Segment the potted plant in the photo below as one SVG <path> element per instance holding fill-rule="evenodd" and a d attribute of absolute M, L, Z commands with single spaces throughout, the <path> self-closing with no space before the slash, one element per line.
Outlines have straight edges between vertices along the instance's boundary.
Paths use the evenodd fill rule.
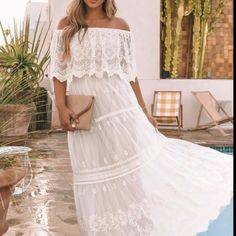
<path fill-rule="evenodd" d="M 0 21 L 0 32 L 4 40 L 4 45 L 0 47 L 0 121 L 2 130 L 0 131 L 5 140 L 9 137 L 26 137 L 31 119 L 32 113 L 36 108 L 34 102 L 39 94 L 40 89 L 39 82 L 43 79 L 45 70 L 49 62 L 49 48 L 43 53 L 43 48 L 49 32 L 49 25 L 45 30 L 45 25 L 40 27 L 40 15 L 34 29 L 31 33 L 29 18 L 25 18 L 22 24 L 18 27 L 17 23 L 14 20 L 13 30 L 9 29 L 5 30 Z"/>
<path fill-rule="evenodd" d="M 23 168 L 17 167 L 12 167 L 16 164 L 17 160 L 18 159 L 14 157 L 10 158 L 6 156 L 1 155 L 1 146 L 0 148 L 0 236 L 4 234 L 7 230 L 8 229 L 8 225 L 6 219 L 8 209 L 11 196 L 14 190 L 14 186 L 25 176 L 25 171 Z"/>

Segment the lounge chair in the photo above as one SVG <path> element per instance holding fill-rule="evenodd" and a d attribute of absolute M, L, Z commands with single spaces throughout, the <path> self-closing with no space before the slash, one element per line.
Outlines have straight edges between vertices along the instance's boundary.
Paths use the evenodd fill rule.
<path fill-rule="evenodd" d="M 191 130 L 201 130 L 210 128 L 215 126 L 218 128 L 222 135 L 228 135 L 228 134 L 224 132 L 224 131 L 220 125 L 225 123 L 230 122 L 233 124 L 233 117 L 229 116 L 227 113 L 215 98 L 210 92 L 211 91 L 192 91 L 192 93 L 195 97 L 200 103 L 201 104 L 200 109 L 197 120 L 196 126 L 197 127 Z M 206 116 L 212 121 L 205 124 L 201 125 L 200 124 L 201 116 L 203 111 L 204 111 L 206 115 Z"/>
<path fill-rule="evenodd" d="M 158 124 L 158 126 L 173 127 L 177 127 L 178 129 L 178 134 L 180 134 L 180 128 L 183 127 L 183 112 L 182 99 L 182 95 L 181 91 L 154 91 L 153 100 L 153 104 L 151 105 L 152 115 L 157 120 Z"/>

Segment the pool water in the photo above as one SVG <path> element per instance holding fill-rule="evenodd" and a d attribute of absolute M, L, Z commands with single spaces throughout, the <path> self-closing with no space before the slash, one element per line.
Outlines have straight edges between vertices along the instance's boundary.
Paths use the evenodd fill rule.
<path fill-rule="evenodd" d="M 203 232 L 196 235 L 199 236 L 233 236 L 233 199 L 231 199 L 231 201 L 229 205 L 224 208 L 218 218 L 214 221 L 210 223 L 209 227 L 207 232 Z M 231 147 L 221 147 L 213 149 L 223 152 L 227 154 L 233 155 L 233 148 Z"/>
<path fill-rule="evenodd" d="M 227 154 L 232 155 L 233 155 L 234 149 L 232 146 L 218 146 L 214 147 L 210 147 L 213 149 Z"/>
<path fill-rule="evenodd" d="M 229 205 L 223 210 L 218 218 L 210 224 L 207 232 L 203 232 L 196 235 L 199 236 L 233 236 L 233 200 L 232 198 L 230 205 Z"/>

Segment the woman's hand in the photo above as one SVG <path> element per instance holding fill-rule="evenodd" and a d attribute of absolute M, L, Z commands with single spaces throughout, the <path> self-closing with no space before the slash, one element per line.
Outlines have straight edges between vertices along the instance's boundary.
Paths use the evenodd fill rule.
<path fill-rule="evenodd" d="M 138 102 L 140 106 L 150 122 L 154 127 L 157 127 L 157 122 L 154 117 L 151 116 L 148 112 L 143 99 L 141 91 L 138 80 L 139 79 L 135 78 L 135 82 L 133 81 L 130 82 L 132 88 L 134 92 Z"/>
<path fill-rule="evenodd" d="M 152 125 L 156 128 L 158 123 L 157 122 L 155 118 L 151 115 L 149 113 L 146 107 L 144 106 L 142 109 L 144 113 Z"/>
<path fill-rule="evenodd" d="M 148 113 L 145 113 L 145 114 L 150 122 L 154 127 L 157 127 L 157 123 L 158 124 L 155 118 Z"/>
<path fill-rule="evenodd" d="M 67 107 L 65 106 L 62 107 L 60 107 L 58 108 L 59 114 L 60 122 L 63 129 L 63 130 L 68 131 L 73 131 L 77 130 L 76 125 L 74 124 L 72 124 L 71 120 L 73 120 L 77 123 L 79 123 L 79 118 L 75 115 L 76 114 Z"/>

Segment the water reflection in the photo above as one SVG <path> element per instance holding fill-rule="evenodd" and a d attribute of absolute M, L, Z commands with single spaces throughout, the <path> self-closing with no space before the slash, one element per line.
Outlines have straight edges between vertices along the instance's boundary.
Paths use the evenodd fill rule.
<path fill-rule="evenodd" d="M 218 218 L 209 225 L 209 228 L 207 232 L 204 232 L 197 235 L 198 236 L 233 236 L 233 199 L 232 199 L 230 204 L 226 207 L 223 210 Z"/>
<path fill-rule="evenodd" d="M 73 177 L 67 148 L 66 138 L 66 134 L 61 133 L 51 136 L 46 136 L 35 140 L 28 144 L 33 148 L 33 152 L 30 155 L 30 159 L 33 172 L 33 176 L 31 184 L 27 191 L 20 195 L 14 197 L 12 200 L 8 216 L 8 220 L 11 227 L 5 236 L 34 236 L 38 235 L 42 236 L 46 235 L 61 236 L 78 236 L 79 228 L 76 218 L 72 184 Z M 210 225 L 209 231 L 196 235 L 199 236 L 232 236 L 232 211 L 233 201 L 231 205 L 226 208 L 218 219 Z"/>
<path fill-rule="evenodd" d="M 28 144 L 33 150 L 30 154 L 30 160 L 33 172 L 31 184 L 27 191 L 22 194 L 14 196 L 11 203 L 7 217 L 10 225 L 10 229 L 4 236 L 28 235 L 32 236 L 37 235 L 49 235 L 58 236 L 62 235 L 78 236 L 78 226 L 75 215 L 75 209 L 73 197 L 72 182 L 72 172 L 67 150 L 66 135 L 64 134 L 57 134 L 56 138 L 51 136 L 46 136 L 41 139 L 37 139 Z"/>

